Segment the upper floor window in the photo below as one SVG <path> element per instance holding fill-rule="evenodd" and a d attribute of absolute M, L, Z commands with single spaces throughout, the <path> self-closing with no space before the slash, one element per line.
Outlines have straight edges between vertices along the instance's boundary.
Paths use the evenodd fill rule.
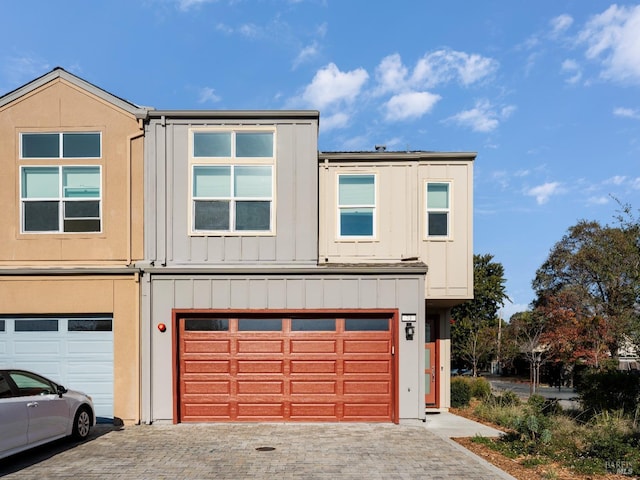
<path fill-rule="evenodd" d="M 239 234 L 272 233 L 274 229 L 274 193 L 275 131 L 271 128 L 245 129 L 229 129 L 216 127 L 192 130 L 191 169 L 191 230 L 193 234 L 201 234 L 212 233 L 217 234 L 232 233 Z"/>
<path fill-rule="evenodd" d="M 338 225 L 339 237 L 358 237 L 373 238 L 375 230 L 376 204 L 375 174 L 338 174 Z"/>
<path fill-rule="evenodd" d="M 30 233 L 97 232 L 101 231 L 101 166 L 23 166 L 20 171 L 21 179 L 21 202 L 22 232 Z"/>
<path fill-rule="evenodd" d="M 445 238 L 450 236 L 450 183 L 446 182 L 427 182 L 426 205 L 426 227 L 427 237 L 436 237 Z"/>
<path fill-rule="evenodd" d="M 21 133 L 21 158 L 25 159 L 48 158 L 101 158 L 101 134 L 97 132 L 73 132 L 51 133 Z"/>

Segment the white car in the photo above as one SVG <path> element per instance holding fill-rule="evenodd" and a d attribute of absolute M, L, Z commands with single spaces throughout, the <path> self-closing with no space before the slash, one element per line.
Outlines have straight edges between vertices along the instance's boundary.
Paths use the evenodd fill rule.
<path fill-rule="evenodd" d="M 14 369 L 0 369 L 0 459 L 48 442 L 68 436 L 81 440 L 87 437 L 96 420 L 91 397 L 80 392 L 69 390 L 42 376 L 29 371 Z"/>

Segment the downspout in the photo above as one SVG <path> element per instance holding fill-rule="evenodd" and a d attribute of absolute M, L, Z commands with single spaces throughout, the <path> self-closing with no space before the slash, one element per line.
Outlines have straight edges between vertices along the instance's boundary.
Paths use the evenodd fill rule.
<path fill-rule="evenodd" d="M 126 186 L 127 184 L 127 219 L 126 226 L 127 230 L 126 234 L 128 239 L 127 246 L 127 252 L 126 265 L 132 265 L 132 257 L 133 241 L 132 234 L 133 230 L 132 223 L 132 192 L 133 188 L 132 181 L 133 155 L 132 151 L 133 149 L 133 141 L 144 136 L 143 120 L 138 118 L 138 124 L 141 131 L 137 133 L 127 136 L 127 166 L 128 164 Z"/>

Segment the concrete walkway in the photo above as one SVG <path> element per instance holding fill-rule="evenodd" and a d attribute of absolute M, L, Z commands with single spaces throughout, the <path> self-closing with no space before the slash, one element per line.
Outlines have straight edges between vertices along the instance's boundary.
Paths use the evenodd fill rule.
<path fill-rule="evenodd" d="M 431 414 L 427 422 L 392 424 L 358 423 L 319 424 L 275 423 L 234 423 L 131 426 L 119 429 L 111 426 L 99 426 L 92 432 L 89 440 L 80 444 L 61 441 L 0 461 L 0 475 L 7 479 L 76 479 L 80 480 L 105 479 L 172 479 L 193 479 L 242 480 L 246 479 L 319 480 L 459 479 L 490 480 L 512 478 L 451 440 L 450 435 L 472 436 L 484 430 L 478 425 L 451 414 Z"/>

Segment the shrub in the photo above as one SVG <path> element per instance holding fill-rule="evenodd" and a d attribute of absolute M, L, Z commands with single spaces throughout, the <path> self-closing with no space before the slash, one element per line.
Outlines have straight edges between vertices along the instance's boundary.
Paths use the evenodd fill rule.
<path fill-rule="evenodd" d="M 620 410 L 628 415 L 633 415 L 640 400 L 640 376 L 620 371 L 602 371 L 598 372 L 590 372 L 583 374 L 578 392 L 583 410 L 588 414 L 595 415 L 601 412 Z"/>
<path fill-rule="evenodd" d="M 472 397 L 470 384 L 462 378 L 453 378 L 451 381 L 451 406 L 455 408 L 460 408 L 468 406 Z"/>
<path fill-rule="evenodd" d="M 469 381 L 471 388 L 471 396 L 481 400 L 486 398 L 491 395 L 491 387 L 489 382 L 485 378 L 481 377 L 470 378 Z"/>

